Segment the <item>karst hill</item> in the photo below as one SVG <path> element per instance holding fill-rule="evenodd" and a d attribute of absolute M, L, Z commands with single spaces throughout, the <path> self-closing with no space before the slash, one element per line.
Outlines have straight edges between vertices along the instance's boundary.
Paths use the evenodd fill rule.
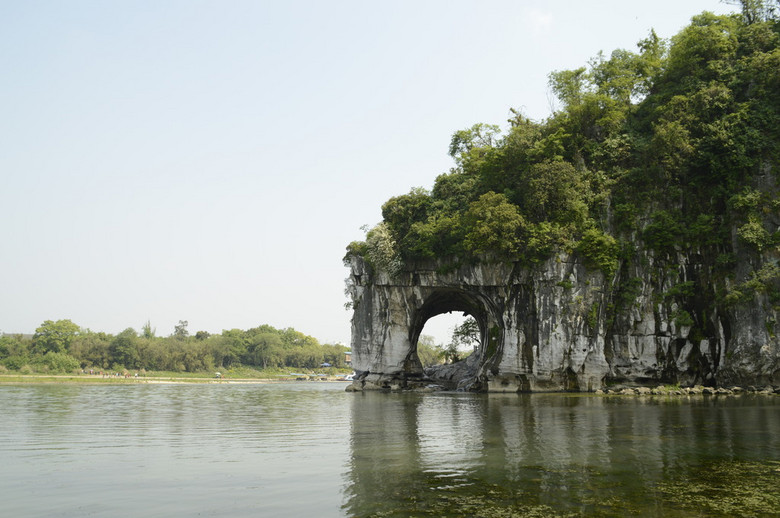
<path fill-rule="evenodd" d="M 652 32 L 633 51 L 621 50 L 596 57 L 580 69 L 551 72 L 548 82 L 561 107 L 541 123 L 514 111 L 506 129 L 481 123 L 453 134 L 450 151 L 455 167 L 437 178 L 431 190 L 417 189 L 388 200 L 382 207 L 383 221 L 367 232 L 365 241 L 350 243 L 345 260 L 352 270 L 347 283 L 353 309 L 352 354 L 358 376 L 353 388 L 409 388 L 430 385 L 492 391 L 595 390 L 615 384 L 752 385 L 780 383 L 780 265 L 780 198 L 777 191 L 780 166 L 780 22 L 772 3 L 746 2 L 742 14 L 719 16 L 704 12 L 667 42 Z M 417 340 L 427 319 L 450 310 L 472 315 L 480 328 L 480 349 L 459 368 L 425 372 L 416 354 Z"/>

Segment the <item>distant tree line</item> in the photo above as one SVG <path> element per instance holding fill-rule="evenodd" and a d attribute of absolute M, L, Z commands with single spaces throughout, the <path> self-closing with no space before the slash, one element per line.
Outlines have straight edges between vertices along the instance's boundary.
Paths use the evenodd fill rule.
<path fill-rule="evenodd" d="M 317 369 L 325 362 L 336 368 L 345 368 L 347 346 L 333 344 L 320 344 L 317 339 L 290 328 L 277 329 L 267 324 L 246 330 L 231 329 L 215 335 L 201 330 L 190 336 L 187 321 L 179 321 L 172 336 L 158 337 L 148 321 L 139 332 L 130 327 L 115 335 L 83 329 L 68 319 L 54 321 L 48 319 L 37 328 L 34 335 L 0 335 L 0 369 L 27 372 L 70 372 L 88 369 L 117 371 L 130 370 L 197 372 L 244 367 L 261 369 L 278 368 Z"/>

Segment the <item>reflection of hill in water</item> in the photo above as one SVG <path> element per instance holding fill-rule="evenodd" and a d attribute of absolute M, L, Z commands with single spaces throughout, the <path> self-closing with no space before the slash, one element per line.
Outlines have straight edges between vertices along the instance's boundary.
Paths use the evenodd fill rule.
<path fill-rule="evenodd" d="M 686 399 L 643 399 L 545 395 L 401 394 L 357 393 L 352 403 L 351 455 L 344 509 L 349 516 L 467 515 L 496 516 L 496 512 L 562 514 L 661 514 L 671 509 L 701 512 L 703 507 L 690 508 L 692 500 L 682 488 L 696 480 L 715 489 L 734 492 L 737 504 L 758 513 L 776 509 L 770 475 L 775 467 L 765 460 L 780 458 L 780 415 L 776 398 Z M 721 478 L 702 482 L 703 473 L 717 473 L 716 466 L 731 466 Z M 730 514 L 727 508 L 710 507 L 707 515 Z M 749 465 L 738 479 L 726 475 Z"/>

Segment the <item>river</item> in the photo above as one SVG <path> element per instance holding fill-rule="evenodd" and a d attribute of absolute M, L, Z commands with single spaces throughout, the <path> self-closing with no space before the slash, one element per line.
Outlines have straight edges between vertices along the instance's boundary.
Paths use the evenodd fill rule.
<path fill-rule="evenodd" d="M 397 517 L 416 516 L 780 516 L 780 399 L 776 396 L 663 396 L 527 395 L 440 393 L 425 394 L 345 393 L 343 383 L 303 382 L 283 384 L 0 385 L 0 507 L 3 516 L 38 517 L 125 516 Z"/>

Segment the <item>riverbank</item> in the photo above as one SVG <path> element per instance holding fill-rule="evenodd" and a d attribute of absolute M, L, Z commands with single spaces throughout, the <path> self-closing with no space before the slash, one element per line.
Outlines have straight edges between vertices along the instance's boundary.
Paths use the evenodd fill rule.
<path fill-rule="evenodd" d="M 279 384 L 305 381 L 314 383 L 335 382 L 350 384 L 350 380 L 345 380 L 343 375 L 280 375 L 262 378 L 258 377 L 248 378 L 240 377 L 232 378 L 223 376 L 219 378 L 193 375 L 185 376 L 123 376 L 91 374 L 78 375 L 30 374 L 0 374 L 0 385 L 27 384 L 93 384 L 97 385 L 156 384 Z M 769 385 L 760 387 L 752 386 L 743 387 L 735 386 L 729 388 L 700 386 L 686 387 L 660 385 L 654 388 L 646 387 L 627 387 L 621 386 L 597 390 L 591 393 L 579 393 L 584 395 L 619 396 L 643 396 L 654 395 L 677 396 L 703 395 L 720 396 L 733 396 L 751 394 L 780 395 L 780 386 Z M 440 390 L 429 386 L 424 392 L 435 392 Z"/>
<path fill-rule="evenodd" d="M 95 384 L 191 384 L 195 383 L 204 384 L 260 384 L 285 383 L 305 381 L 310 382 L 345 382 L 342 376 L 300 377 L 291 376 L 287 377 L 283 376 L 272 378 L 222 378 L 190 376 L 186 377 L 168 376 L 133 376 L 129 377 L 119 376 L 84 375 L 2 374 L 0 378 L 0 385 L 9 384 L 53 384 L 62 383 Z"/>

